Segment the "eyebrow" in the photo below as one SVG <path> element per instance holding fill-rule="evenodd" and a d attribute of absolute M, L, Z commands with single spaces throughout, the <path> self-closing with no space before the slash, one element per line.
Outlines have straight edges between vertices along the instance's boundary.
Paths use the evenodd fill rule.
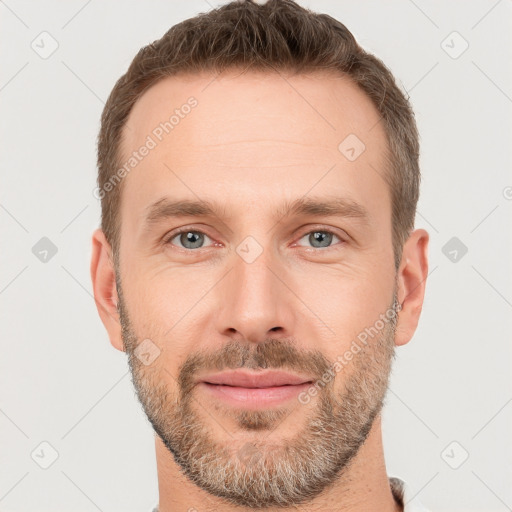
<path fill-rule="evenodd" d="M 356 218 L 368 224 L 368 212 L 362 205 L 348 198 L 328 196 L 329 197 L 304 197 L 285 202 L 272 213 L 276 221 L 293 215 L 300 216 L 326 216 Z M 216 217 L 222 219 L 226 219 L 226 204 L 216 204 L 206 200 L 172 199 L 168 197 L 164 197 L 145 208 L 146 213 L 144 223 L 149 230 L 154 224 L 169 218 L 190 217 Z"/>

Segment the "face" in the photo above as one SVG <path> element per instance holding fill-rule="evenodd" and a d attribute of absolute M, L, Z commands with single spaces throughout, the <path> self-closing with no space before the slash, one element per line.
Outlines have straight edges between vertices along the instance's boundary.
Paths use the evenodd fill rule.
<path fill-rule="evenodd" d="M 376 110 L 364 94 L 346 78 L 316 74 L 295 76 L 232 72 L 216 77 L 207 74 L 169 78 L 156 83 L 136 104 L 127 123 L 122 147 L 124 162 L 151 138 L 155 144 L 123 180 L 119 261 L 116 271 L 119 313 L 124 347 L 127 351 L 137 393 L 150 422 L 185 474 L 201 488 L 240 506 L 289 506 L 313 498 L 342 476 L 368 434 L 382 406 L 394 351 L 397 279 L 393 258 L 390 193 L 386 181 L 386 139 Z M 172 128 L 164 124 L 178 108 Z M 253 376 L 279 380 L 250 381 Z"/>

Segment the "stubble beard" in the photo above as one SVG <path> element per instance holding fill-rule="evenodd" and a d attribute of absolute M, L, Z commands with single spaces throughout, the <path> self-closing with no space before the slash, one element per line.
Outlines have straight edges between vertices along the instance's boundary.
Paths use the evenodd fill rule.
<path fill-rule="evenodd" d="M 198 370 L 236 368 L 272 368 L 294 370 L 321 378 L 333 364 L 317 351 L 298 351 L 293 344 L 277 339 L 269 339 L 257 345 L 231 341 L 216 353 L 197 352 L 189 356 L 173 378 L 164 367 L 146 367 L 133 353 L 140 341 L 134 333 L 118 283 L 119 309 L 125 347 L 136 393 L 149 421 L 183 473 L 201 489 L 234 505 L 253 508 L 283 508 L 306 503 L 316 497 L 340 479 L 348 477 L 348 469 L 366 439 L 383 406 L 393 359 L 396 316 L 386 324 L 380 335 L 369 341 L 331 381 L 324 384 L 308 406 L 298 401 L 290 407 L 262 410 L 227 409 L 216 403 L 213 413 L 211 403 L 203 404 L 195 389 L 194 378 Z M 294 423 L 302 425 L 290 438 L 279 438 L 279 426 L 285 422 L 287 417 L 304 407 L 309 407 L 304 417 Z M 225 431 L 226 418 L 236 425 L 236 433 L 245 432 L 249 441 L 237 441 Z M 177 393 L 170 390 L 167 384 L 177 381 Z M 333 385 L 341 379 L 344 383 L 335 390 Z M 221 413 L 218 423 L 211 417 Z M 396 308 L 396 297 L 391 308 Z"/>

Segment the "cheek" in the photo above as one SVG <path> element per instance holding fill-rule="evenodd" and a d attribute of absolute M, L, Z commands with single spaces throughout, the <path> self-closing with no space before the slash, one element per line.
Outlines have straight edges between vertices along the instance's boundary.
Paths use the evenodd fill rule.
<path fill-rule="evenodd" d="M 171 374 L 176 376 L 176 370 L 184 361 L 189 354 L 198 348 L 200 340 L 205 337 L 207 326 L 207 320 L 214 311 L 205 311 L 210 307 L 206 295 L 208 290 L 213 285 L 203 279 L 196 280 L 196 276 L 193 271 L 169 272 L 142 272 L 139 267 L 138 275 L 133 274 L 125 287 L 131 291 L 126 299 L 129 304 L 130 321 L 135 332 L 140 340 L 149 338 L 158 346 L 162 354 L 162 363 Z"/>
<path fill-rule="evenodd" d="M 394 281 L 394 273 L 375 266 L 369 266 L 365 268 L 347 268 L 318 272 L 310 272 L 307 281 L 303 280 L 297 281 L 296 294 L 300 296 L 319 320 L 320 324 L 325 326 L 325 341 L 322 345 L 326 356 L 332 359 L 345 349 L 365 328 L 373 326 L 392 304 Z M 308 318 L 314 319 L 313 314 L 308 314 Z"/>

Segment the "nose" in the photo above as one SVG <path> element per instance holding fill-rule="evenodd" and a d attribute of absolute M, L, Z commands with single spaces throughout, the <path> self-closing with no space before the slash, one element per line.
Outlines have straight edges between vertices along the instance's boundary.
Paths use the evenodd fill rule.
<path fill-rule="evenodd" d="M 287 287 L 285 273 L 281 267 L 277 257 L 273 257 L 269 250 L 265 250 L 253 261 L 247 260 L 238 254 L 234 254 L 232 269 L 219 287 L 217 327 L 221 334 L 228 337 L 245 340 L 252 343 L 260 343 L 269 338 L 281 338 L 293 336 L 292 327 L 297 324 L 294 314 L 293 294 Z"/>

